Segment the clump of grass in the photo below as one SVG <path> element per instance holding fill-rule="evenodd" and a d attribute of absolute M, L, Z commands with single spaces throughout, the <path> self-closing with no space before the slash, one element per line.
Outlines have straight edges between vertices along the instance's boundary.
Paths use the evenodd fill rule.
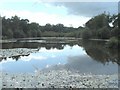
<path fill-rule="evenodd" d="M 107 43 L 107 47 L 110 48 L 118 48 L 119 43 L 119 39 L 117 37 L 114 37 L 110 38 L 110 39 Z"/>

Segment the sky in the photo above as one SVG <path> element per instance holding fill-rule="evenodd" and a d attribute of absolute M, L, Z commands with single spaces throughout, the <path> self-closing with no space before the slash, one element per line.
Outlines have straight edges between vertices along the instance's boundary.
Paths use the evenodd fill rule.
<path fill-rule="evenodd" d="M 22 19 L 29 19 L 31 23 L 32 22 L 36 22 L 40 24 L 40 25 L 44 25 L 48 23 L 52 24 L 56 24 L 60 23 L 66 25 L 64 26 L 73 27 L 77 27 L 82 26 L 91 18 L 95 16 L 104 12 L 112 14 L 117 14 L 118 12 L 118 1 L 120 0 L 109 0 L 109 3 L 108 0 L 74 0 L 54 0 L 8 0 L 1 0 L 0 5 L 0 15 L 2 16 L 6 16 L 6 18 L 11 18 L 9 17 L 17 15 Z"/>

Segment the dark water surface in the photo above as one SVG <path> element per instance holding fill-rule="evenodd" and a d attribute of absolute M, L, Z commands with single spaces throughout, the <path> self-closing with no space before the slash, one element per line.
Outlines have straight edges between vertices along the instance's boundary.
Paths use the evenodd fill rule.
<path fill-rule="evenodd" d="M 17 42 L 2 43 L 2 48 L 5 49 L 21 48 L 34 49 L 38 49 L 38 51 L 36 52 L 30 53 L 29 55 L 25 56 L 15 56 L 11 58 L 8 58 L 7 56 L 6 60 L 2 59 L 1 60 L 0 64 L 2 67 L 2 71 L 11 72 L 34 72 L 36 68 L 47 70 L 52 69 L 56 69 L 54 70 L 61 69 L 68 69 L 74 71 L 72 72 L 77 71 L 81 73 L 85 73 L 104 74 L 111 74 L 118 73 L 118 64 L 119 66 L 118 57 L 118 53 L 117 49 L 110 49 L 106 48 L 106 42 L 100 41 L 87 41 L 77 40 L 79 41 L 73 40 L 64 41 L 60 40 L 51 41 L 39 40 L 28 40 L 24 41 L 25 40 Z"/>

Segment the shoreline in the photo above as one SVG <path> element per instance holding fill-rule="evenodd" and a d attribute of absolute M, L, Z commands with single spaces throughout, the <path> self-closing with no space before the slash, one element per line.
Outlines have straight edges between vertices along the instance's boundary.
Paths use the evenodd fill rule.
<path fill-rule="evenodd" d="M 14 48 L 12 49 L 0 49 L 0 58 L 4 58 L 3 59 L 8 57 L 11 58 L 9 57 L 19 56 L 23 56 L 28 55 L 32 53 L 34 53 L 38 51 L 38 49 L 34 49 L 20 48 Z"/>
<path fill-rule="evenodd" d="M 73 72 L 63 69 L 61 70 L 50 70 L 47 72 L 42 71 L 38 71 L 34 73 L 13 73 L 15 74 L 11 73 L 2 73 L 1 77 L 2 79 L 2 88 L 118 88 L 118 76 L 117 74 L 109 75 L 101 75 L 85 74 L 73 73 Z"/>
<path fill-rule="evenodd" d="M 1 38 L 0 43 L 4 43 L 15 42 L 25 40 L 82 40 L 82 38 L 70 37 L 37 37 L 33 38 L 18 38 L 14 39 L 16 38 L 6 39 L 2 39 Z M 109 41 L 109 39 L 96 39 L 98 38 L 94 39 L 96 38 L 92 38 L 87 40 L 100 41 Z"/>

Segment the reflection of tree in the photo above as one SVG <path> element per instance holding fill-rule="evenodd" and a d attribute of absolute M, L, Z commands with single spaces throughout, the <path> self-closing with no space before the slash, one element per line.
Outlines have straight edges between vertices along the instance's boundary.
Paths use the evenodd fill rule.
<path fill-rule="evenodd" d="M 64 42 L 64 40 L 58 40 L 60 41 L 56 40 L 53 40 L 53 43 L 52 40 L 50 41 L 46 43 L 43 43 L 39 42 L 41 43 L 37 42 L 17 42 L 3 43 L 3 47 L 1 48 L 6 49 L 21 48 L 25 48 L 32 49 L 30 48 L 35 49 L 39 49 L 37 50 L 38 52 L 40 48 L 44 48 L 43 47 L 47 49 L 48 50 L 53 49 L 57 48 L 56 49 L 60 50 L 64 49 L 64 48 L 66 45 L 73 46 L 78 43 L 76 42 L 70 42 L 72 41 L 68 42 Z M 17 61 L 18 60 L 19 60 L 21 56 L 28 56 L 26 55 L 21 55 L 23 54 L 19 55 L 15 56 L 15 55 L 8 58 L 12 58 L 12 59 Z M 6 58 L 7 60 L 7 57 L 3 58 L 0 58 L 0 62 L 1 61 Z"/>
<path fill-rule="evenodd" d="M 72 46 L 76 44 L 77 42 L 70 41 L 68 42 L 64 40 L 58 40 L 60 41 L 55 40 L 57 41 L 53 40 L 54 41 L 45 42 L 47 43 L 42 42 L 38 43 L 40 42 L 16 42 L 6 43 L 2 43 L 2 48 L 5 49 L 19 48 L 34 48 L 32 49 L 44 47 L 49 50 L 49 49 L 54 48 L 52 49 L 56 48 L 60 50 L 64 48 L 65 44 L 66 45 Z M 65 43 L 60 43 L 63 42 Z"/>
<path fill-rule="evenodd" d="M 2 60 L 6 60 L 8 58 L 4 57 L 0 57 L 0 63 Z"/>
<path fill-rule="evenodd" d="M 41 47 L 42 45 L 48 50 L 56 48 L 60 50 L 65 48 L 64 47 L 63 44 L 59 43 L 55 43 L 57 44 L 53 43 L 51 44 L 50 43 L 46 44 L 42 44 Z"/>
<path fill-rule="evenodd" d="M 97 61 L 102 63 L 105 64 L 110 61 L 115 62 L 119 64 L 120 64 L 120 62 L 117 60 L 119 60 L 118 55 L 119 54 L 117 48 L 116 50 L 114 49 L 110 49 L 106 48 L 106 46 L 105 42 L 99 41 L 85 41 L 87 40 L 81 41 L 83 40 L 75 41 L 66 41 L 66 43 L 60 43 L 61 41 L 63 42 L 64 40 L 58 40 L 60 41 L 54 40 L 52 41 L 55 41 L 51 43 L 52 40 L 51 39 L 50 43 L 46 43 L 32 42 L 19 42 L 7 43 L 3 43 L 3 48 L 39 48 L 38 50 L 39 52 L 39 49 L 44 47 L 48 50 L 52 49 L 56 49 L 55 48 L 60 50 L 64 49 L 65 46 L 68 45 L 72 47 L 73 46 L 77 44 L 78 45 L 84 47 L 85 50 L 87 54 L 95 60 L 97 60 Z M 16 61 L 20 59 L 20 56 L 25 56 L 23 55 L 19 55 L 17 56 L 12 56 L 12 58 L 16 60 Z M 7 59 L 5 58 L 0 58 L 0 62 L 1 61 L 4 59 Z M 58 42 L 59 43 L 54 43 L 54 42 Z"/>
<path fill-rule="evenodd" d="M 9 57 L 12 58 L 14 60 L 18 61 L 21 57 L 22 56 L 29 56 L 31 54 L 26 54 L 28 55 L 20 55 Z"/>
<path fill-rule="evenodd" d="M 83 41 L 83 43 L 82 44 L 87 54 L 95 60 L 99 61 L 97 62 L 102 62 L 104 65 L 106 62 L 110 62 L 111 61 L 116 63 L 120 65 L 119 59 L 118 56 L 118 50 L 116 49 L 110 49 L 106 48 L 106 46 L 105 42 L 99 41 Z"/>
<path fill-rule="evenodd" d="M 19 55 L 10 57 L 11 58 L 14 60 L 18 61 L 21 57 L 21 55 Z"/>
<path fill-rule="evenodd" d="M 11 58 L 14 60 L 18 61 L 21 57 L 22 56 L 29 56 L 31 54 L 26 54 L 28 55 L 19 55 L 8 57 Z M 0 62 L 3 60 L 7 60 L 7 57 L 0 57 Z"/>

